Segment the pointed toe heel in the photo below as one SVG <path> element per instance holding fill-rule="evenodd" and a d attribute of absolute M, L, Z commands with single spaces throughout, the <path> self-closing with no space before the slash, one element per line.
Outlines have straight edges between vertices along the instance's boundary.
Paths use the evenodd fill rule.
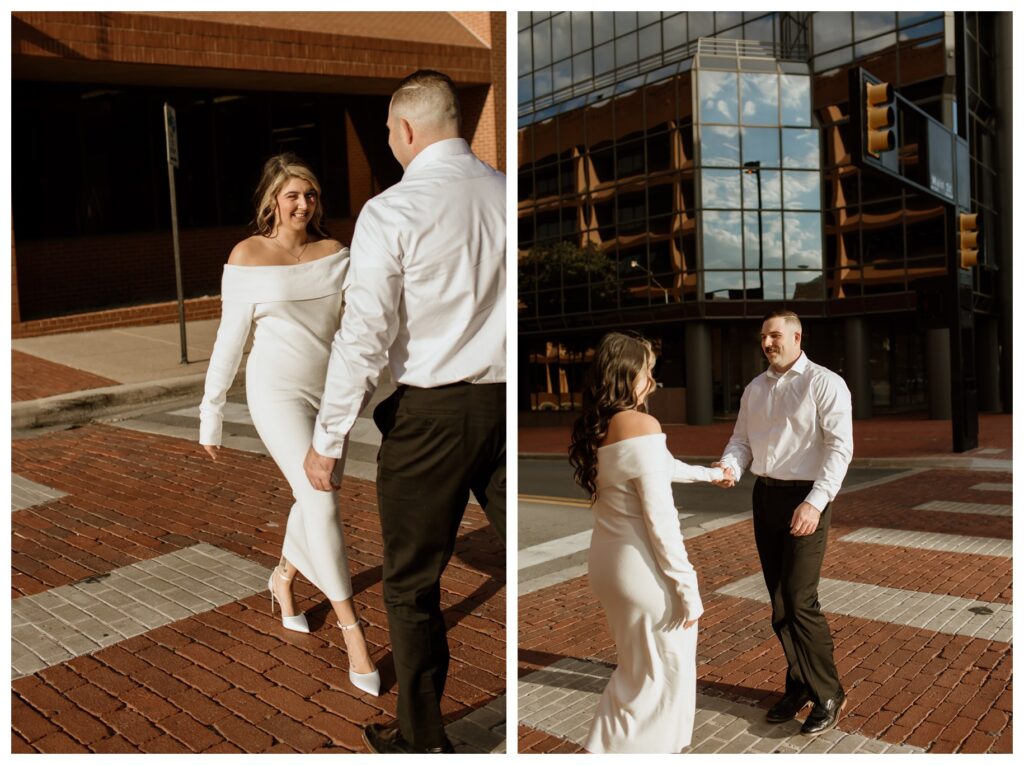
<path fill-rule="evenodd" d="M 304 614 L 299 614 L 291 616 L 287 616 L 282 613 L 281 620 L 282 626 L 289 630 L 308 634 L 310 631 L 308 623 Z M 290 582 L 293 577 L 286 577 L 276 566 L 268 581 L 268 590 L 270 594 L 273 616 L 274 610 L 274 606 L 276 598 L 273 585 L 275 575 L 278 575 L 284 582 Z"/>
<path fill-rule="evenodd" d="M 381 684 L 380 679 L 379 670 L 375 668 L 374 670 L 368 673 L 358 673 L 351 669 L 351 659 L 350 661 L 349 678 L 352 685 L 366 693 L 375 696 L 379 696 Z M 362 620 L 357 619 L 355 622 L 349 625 L 342 625 L 339 620 L 338 626 L 344 633 L 357 628 L 361 628 L 363 624 Z"/>

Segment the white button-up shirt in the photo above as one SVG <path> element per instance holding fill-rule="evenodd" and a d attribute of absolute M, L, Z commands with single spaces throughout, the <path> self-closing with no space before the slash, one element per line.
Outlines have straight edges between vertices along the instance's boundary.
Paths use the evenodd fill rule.
<path fill-rule="evenodd" d="M 813 485 L 805 501 L 821 511 L 836 497 L 853 455 L 851 394 L 843 379 L 833 372 L 812 362 L 803 353 L 790 369 L 780 376 L 771 367 L 752 381 L 744 391 L 734 432 L 726 447 L 721 462 L 735 471 L 737 482 L 748 467 L 757 475 L 782 480 L 812 481 Z"/>
<path fill-rule="evenodd" d="M 358 217 L 351 247 L 351 261 L 344 316 L 333 342 L 324 394 L 313 434 L 313 448 L 324 456 L 341 457 L 348 433 L 369 396 L 376 388 L 383 365 L 389 364 L 393 382 L 426 389 L 457 382 L 493 383 L 506 381 L 506 190 L 505 176 L 476 157 L 462 138 L 441 140 L 423 149 L 407 166 L 401 181 L 367 202 Z"/>

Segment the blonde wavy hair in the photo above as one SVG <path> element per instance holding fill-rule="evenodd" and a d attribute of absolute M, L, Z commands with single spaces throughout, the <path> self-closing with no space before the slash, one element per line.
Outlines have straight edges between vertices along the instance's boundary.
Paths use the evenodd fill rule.
<path fill-rule="evenodd" d="M 307 228 L 321 238 L 329 238 L 328 234 L 322 223 L 324 213 L 320 184 L 310 167 L 294 153 L 287 152 L 270 157 L 264 165 L 254 197 L 256 214 L 253 223 L 255 232 L 263 236 L 270 236 L 275 228 L 278 207 L 276 198 L 285 184 L 291 179 L 296 178 L 309 182 L 317 194 L 316 206 Z"/>

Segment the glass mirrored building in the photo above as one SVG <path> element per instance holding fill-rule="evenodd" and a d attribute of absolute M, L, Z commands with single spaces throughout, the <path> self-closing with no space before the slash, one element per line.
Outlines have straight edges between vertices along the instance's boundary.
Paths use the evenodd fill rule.
<path fill-rule="evenodd" d="M 844 374 L 854 396 L 856 417 L 915 408 L 948 418 L 950 355 L 947 330 L 933 307 L 949 278 L 953 208 L 920 189 L 860 167 L 853 154 L 848 70 L 855 65 L 892 84 L 900 95 L 969 142 L 971 208 L 983 214 L 984 265 L 970 271 L 980 406 L 984 411 L 1010 408 L 1009 223 L 1010 180 L 996 172 L 1010 151 L 1010 18 L 1007 14 L 934 12 L 796 13 L 525 12 L 518 14 L 518 200 L 520 387 L 523 422 L 568 419 L 578 405 L 582 371 L 598 338 L 611 329 L 634 328 L 652 339 L 659 351 L 658 378 L 664 388 L 651 407 L 665 421 L 700 423 L 736 412 L 744 385 L 764 367 L 758 343 L 760 319 L 774 308 L 792 308 L 805 319 L 804 347 L 812 359 Z M 926 171 L 908 120 L 900 161 L 912 176 Z"/>

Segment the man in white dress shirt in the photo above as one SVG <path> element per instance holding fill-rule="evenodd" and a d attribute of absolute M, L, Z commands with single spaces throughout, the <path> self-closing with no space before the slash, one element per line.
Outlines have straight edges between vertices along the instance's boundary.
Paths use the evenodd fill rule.
<path fill-rule="evenodd" d="M 332 491 L 334 464 L 343 456 L 349 431 L 388 363 L 397 391 L 373 411 L 383 436 L 378 461 L 377 489 L 384 551 L 384 595 L 399 691 L 397 726 L 366 725 L 363 739 L 371 751 L 382 753 L 451 752 L 439 709 L 450 659 L 440 602 L 440 578 L 452 554 L 460 522 L 471 491 L 503 540 L 505 523 L 506 219 L 505 176 L 476 158 L 460 135 L 460 108 L 453 82 L 443 74 L 422 69 L 401 82 L 388 109 L 389 146 L 405 171 L 401 181 L 366 203 L 359 216 L 351 245 L 351 270 L 343 321 L 333 343 L 324 395 L 305 467 L 313 487 Z"/>
<path fill-rule="evenodd" d="M 818 586 L 830 521 L 829 505 L 839 491 L 853 454 L 851 395 L 842 377 L 810 361 L 801 349 L 802 326 L 795 312 L 779 311 L 768 316 L 761 328 L 761 346 L 771 365 L 745 388 L 733 434 L 718 465 L 734 469 L 734 479 L 719 482 L 723 487 L 733 486 L 747 468 L 758 476 L 753 493 L 753 517 L 756 544 L 772 606 L 772 624 L 789 664 L 784 697 L 768 711 L 767 721 L 777 724 L 791 719 L 811 701 L 815 704 L 800 732 L 817 736 L 834 727 L 846 700 L 834 662 L 832 637 L 818 601 Z"/>

